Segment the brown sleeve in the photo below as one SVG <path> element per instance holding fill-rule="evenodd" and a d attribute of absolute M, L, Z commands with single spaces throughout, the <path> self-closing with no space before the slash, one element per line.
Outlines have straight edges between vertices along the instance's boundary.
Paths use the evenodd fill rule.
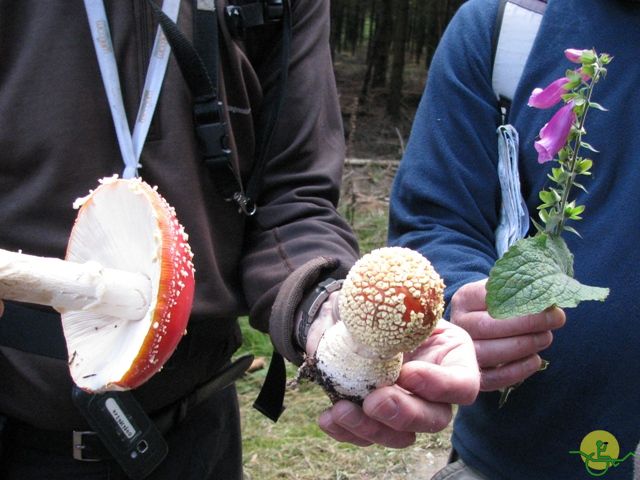
<path fill-rule="evenodd" d="M 318 257 L 311 260 L 292 273 L 282 284 L 279 290 L 271 312 L 269 330 L 273 344 L 277 351 L 293 364 L 300 365 L 303 360 L 303 356 L 294 341 L 292 333 L 295 327 L 295 319 L 299 304 L 306 293 L 312 290 L 320 281 L 331 276 L 335 278 L 343 278 L 346 274 L 347 269 L 339 264 L 337 260 L 324 257 Z"/>
<path fill-rule="evenodd" d="M 329 2 L 325 0 L 294 0 L 292 8 L 292 33 L 289 72 L 284 102 L 267 157 L 257 212 L 249 221 L 241 272 L 246 298 L 250 308 L 250 324 L 263 331 L 270 331 L 281 337 L 276 341 L 280 348 L 289 349 L 283 338 L 291 335 L 281 329 L 291 327 L 286 317 L 270 328 L 271 311 L 278 292 L 284 289 L 292 293 L 283 293 L 290 311 L 302 293 L 293 284 L 303 282 L 302 288 L 309 287 L 321 274 L 305 273 L 317 258 L 332 259 L 333 267 L 348 268 L 358 257 L 357 241 L 349 226 L 336 210 L 340 189 L 345 147 L 341 118 L 329 47 Z M 264 81 L 266 87 L 274 82 Z M 286 287 L 280 288 L 287 279 Z"/>

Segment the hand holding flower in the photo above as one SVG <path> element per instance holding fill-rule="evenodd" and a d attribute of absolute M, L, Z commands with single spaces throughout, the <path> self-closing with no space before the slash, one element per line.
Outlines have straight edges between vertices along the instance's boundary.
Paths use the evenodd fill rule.
<path fill-rule="evenodd" d="M 553 185 L 538 193 L 542 204 L 538 207 L 540 223 L 533 221 L 537 231 L 537 235 L 515 242 L 495 264 L 486 283 L 486 305 L 490 320 L 508 318 L 515 325 L 524 319 L 531 325 L 531 319 L 547 317 L 551 312 L 563 313 L 561 308 L 577 306 L 581 301 L 592 300 L 604 301 L 608 294 L 608 289 L 583 285 L 573 278 L 573 256 L 561 236 L 564 231 L 579 233 L 566 222 L 580 220 L 585 207 L 569 199 L 574 186 L 586 192 L 585 187 L 575 181 L 579 175 L 589 176 L 593 161 L 580 155 L 581 150 L 596 151 L 583 140 L 586 116 L 590 108 L 605 109 L 591 100 L 594 86 L 606 72 L 606 66 L 612 59 L 606 54 L 599 55 L 593 50 L 566 49 L 565 55 L 568 60 L 581 65 L 578 69 L 567 71 L 565 76 L 556 80 L 545 88 L 534 88 L 527 105 L 542 109 L 551 108 L 561 101 L 565 103 L 542 128 L 534 144 L 540 165 L 556 159 L 558 164 L 548 176 Z M 504 405 L 510 393 L 526 376 L 515 382 L 498 385 L 501 392 L 499 406 Z M 494 368 L 506 380 L 504 362 Z M 540 369 L 546 368 L 548 362 L 542 361 Z M 484 375 L 487 366 L 480 360 Z M 520 366 L 519 371 L 527 371 Z"/>
<path fill-rule="evenodd" d="M 488 311 L 493 318 L 506 318 L 535 314 L 553 306 L 572 307 L 585 300 L 604 300 L 608 294 L 608 289 L 583 285 L 573 278 L 573 256 L 561 236 L 564 231 L 579 234 L 568 222 L 580 220 L 585 207 L 576 203 L 571 197 L 574 187 L 586 191 L 585 187 L 576 181 L 579 176 L 589 176 L 593 161 L 580 155 L 582 151 L 595 151 L 592 146 L 583 141 L 586 117 L 590 108 L 605 110 L 591 99 L 595 84 L 606 74 L 606 66 L 612 59 L 606 54 L 598 54 L 593 50 L 566 49 L 565 56 L 569 61 L 580 64 L 579 68 L 567 71 L 565 76 L 554 81 L 544 89 L 536 88 L 530 96 L 529 105 L 535 108 L 548 109 L 561 102 L 565 103 L 542 128 L 534 146 L 538 154 L 538 162 L 542 164 L 555 159 L 558 164 L 548 176 L 553 185 L 539 192 L 539 197 L 542 202 L 538 208 L 540 223 L 533 221 L 537 231 L 535 235 L 516 242 L 496 263 L 490 274 L 486 287 Z"/>

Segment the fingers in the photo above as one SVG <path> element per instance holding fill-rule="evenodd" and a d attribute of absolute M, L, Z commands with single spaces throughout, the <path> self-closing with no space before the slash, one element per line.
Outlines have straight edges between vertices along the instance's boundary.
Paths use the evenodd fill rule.
<path fill-rule="evenodd" d="M 473 343 L 469 335 L 462 329 L 443 321 L 437 331 L 416 350 L 409 361 L 403 365 L 395 385 L 377 389 L 367 396 L 361 407 L 346 401 L 339 402 L 320 416 L 319 423 L 321 429 L 336 440 L 361 446 L 377 444 L 393 448 L 403 448 L 414 443 L 416 432 L 436 432 L 446 428 L 452 418 L 452 404 L 470 404 L 476 399 L 480 386 L 480 376 Z"/>
<path fill-rule="evenodd" d="M 403 366 L 396 384 L 419 398 L 430 402 L 466 405 L 473 403 L 478 393 L 480 384 L 480 374 L 475 361 L 462 365 L 437 365 L 417 361 L 419 362 L 408 362 Z"/>
<path fill-rule="evenodd" d="M 453 310 L 451 319 L 452 323 L 458 325 L 466 330 L 474 340 L 481 339 L 503 338 L 528 334 L 544 332 L 560 328 L 564 325 L 566 318 L 564 312 L 556 306 L 546 311 L 536 314 L 513 318 L 499 320 L 492 318 L 486 310 L 482 311 L 473 311 L 463 312 L 459 311 L 454 315 Z"/>
<path fill-rule="evenodd" d="M 404 448 L 411 445 L 415 442 L 415 433 L 394 430 L 373 418 L 366 415 L 361 407 L 347 401 L 340 401 L 320 416 L 319 425 L 322 430 L 337 441 L 350 443 L 360 446 L 367 446 L 375 443 L 392 448 Z"/>
<path fill-rule="evenodd" d="M 492 391 L 514 385 L 522 381 L 539 371 L 541 366 L 542 360 L 538 355 L 531 355 L 531 356 L 494 368 L 490 368 L 482 369 L 480 388 L 481 391 Z"/>
<path fill-rule="evenodd" d="M 450 404 L 431 403 L 409 394 L 394 386 L 378 389 L 367 397 L 362 407 L 346 401 L 340 401 L 320 416 L 319 425 L 322 430 L 338 441 L 351 443 L 360 446 L 367 446 L 375 443 L 391 448 L 404 448 L 413 444 L 416 438 L 416 432 L 436 432 L 446 428 L 452 418 L 452 409 Z"/>
<path fill-rule="evenodd" d="M 482 311 L 488 309 L 485 301 L 486 295 L 486 289 L 485 287 L 487 279 L 482 280 L 465 284 L 456 291 L 451 300 L 451 311 L 453 316 L 454 312 L 461 312 Z"/>
<path fill-rule="evenodd" d="M 563 310 L 556 307 L 551 308 L 541 313 L 497 321 L 488 314 L 485 300 L 486 296 L 485 279 L 464 285 L 454 295 L 451 301 L 451 322 L 464 328 L 474 340 L 509 337 L 558 329 L 564 325 L 566 318 Z"/>
<path fill-rule="evenodd" d="M 486 310 L 485 296 L 486 298 L 485 280 L 464 285 L 454 295 L 451 302 L 451 322 L 465 329 L 473 339 L 478 363 L 481 369 L 481 378 L 480 391 L 491 391 L 521 382 L 538 371 L 542 362 L 538 353 L 547 348 L 553 340 L 553 331 L 562 327 L 566 320 L 564 311 L 556 307 L 550 308 L 541 313 L 500 320 L 492 318 Z"/>
<path fill-rule="evenodd" d="M 526 358 L 531 356 L 547 348 L 552 343 L 553 337 L 552 332 L 547 331 L 535 334 L 489 340 L 478 340 L 474 342 L 477 356 L 478 363 L 481 368 L 488 368 Z"/>

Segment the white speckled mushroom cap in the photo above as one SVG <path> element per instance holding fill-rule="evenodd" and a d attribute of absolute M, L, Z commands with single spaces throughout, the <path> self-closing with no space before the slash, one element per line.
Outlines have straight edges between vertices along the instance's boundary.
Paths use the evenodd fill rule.
<path fill-rule="evenodd" d="M 429 261 L 421 254 L 411 249 L 400 247 L 383 247 L 363 256 L 352 268 L 346 278 L 341 291 L 339 302 L 340 315 L 354 339 L 385 355 L 390 355 L 413 350 L 431 333 L 437 322 L 442 316 L 444 308 L 444 283 Z"/>

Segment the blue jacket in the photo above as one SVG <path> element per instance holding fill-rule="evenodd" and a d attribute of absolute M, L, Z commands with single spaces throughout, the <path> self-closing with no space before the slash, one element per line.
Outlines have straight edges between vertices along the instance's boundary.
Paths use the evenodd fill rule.
<path fill-rule="evenodd" d="M 640 104 L 640 5 L 620 0 L 550 0 L 513 103 L 509 120 L 520 133 L 520 168 L 524 198 L 534 215 L 539 204 L 537 194 L 548 181 L 546 175 L 555 162 L 539 165 L 533 143 L 539 131 L 557 109 L 539 110 L 526 106 L 530 92 L 562 76 L 567 68 L 575 68 L 562 54 L 566 48 L 592 48 L 615 56 L 606 76 L 596 87 L 593 100 L 607 107 L 609 112 L 589 112 L 586 141 L 599 150 L 594 156 L 593 176 L 583 182 L 590 193 L 578 195 L 578 202 L 587 205 L 583 220 L 573 225 L 583 237 L 565 236 L 575 258 L 575 277 L 583 283 L 611 288 L 607 302 L 587 302 L 567 311 L 567 325 L 555 333 L 553 345 L 541 355 L 551 363 L 550 368 L 530 378 L 512 394 L 505 407 L 498 409 L 498 393 L 482 393 L 473 406 L 459 408 L 452 443 L 463 459 L 493 480 L 557 480 L 590 478 L 580 457 L 568 452 L 578 450 L 582 439 L 593 430 L 605 430 L 616 436 L 622 456 L 634 450 L 640 438 L 640 306 L 640 248 L 640 122 L 637 115 Z M 497 13 L 497 0 L 468 0 L 450 23 L 430 67 L 426 88 L 392 192 L 389 243 L 411 247 L 428 257 L 445 279 L 447 302 L 460 285 L 486 277 L 495 260 L 494 231 L 498 223 L 499 187 L 496 170 L 498 110 L 491 84 L 492 37 Z M 626 461 L 606 472 L 606 479 L 632 478 L 632 461 Z"/>

